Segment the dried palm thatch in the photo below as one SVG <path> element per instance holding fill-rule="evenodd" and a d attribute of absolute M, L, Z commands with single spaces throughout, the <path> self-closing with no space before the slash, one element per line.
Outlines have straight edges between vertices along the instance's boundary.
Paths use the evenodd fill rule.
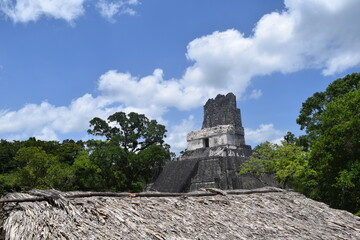
<path fill-rule="evenodd" d="M 213 189 L 209 192 L 200 192 L 184 194 L 175 194 L 147 193 L 132 195 L 125 193 L 107 195 L 102 193 L 83 193 L 75 192 L 63 193 L 56 191 L 33 191 L 26 194 L 22 193 L 8 194 L 4 199 L 0 200 L 0 239 L 360 239 L 360 218 L 345 211 L 332 209 L 322 203 L 311 200 L 300 194 L 273 188 L 254 190 L 220 191 Z M 23 199 L 23 202 L 3 202 L 12 199 Z"/>

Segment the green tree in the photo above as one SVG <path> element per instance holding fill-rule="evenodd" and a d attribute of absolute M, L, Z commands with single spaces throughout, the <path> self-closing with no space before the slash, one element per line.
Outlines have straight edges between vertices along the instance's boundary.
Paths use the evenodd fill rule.
<path fill-rule="evenodd" d="M 122 148 L 116 145 L 111 142 L 99 142 L 94 146 L 90 146 L 90 159 L 92 163 L 100 169 L 99 173 L 101 176 L 101 185 L 102 191 L 123 191 L 128 190 L 126 184 L 127 180 L 126 178 L 129 174 L 129 160 L 131 156 L 130 153 L 126 153 Z"/>
<path fill-rule="evenodd" d="M 39 140 L 34 137 L 30 137 L 28 140 L 20 142 L 20 144 L 21 148 L 26 147 L 38 147 L 45 151 L 47 153 L 55 155 L 54 153 L 55 153 L 60 146 L 60 143 L 57 141 L 45 141 Z"/>
<path fill-rule="evenodd" d="M 16 183 L 17 181 L 17 175 L 13 172 L 8 173 L 0 174 L 0 197 L 8 192 L 13 192 L 21 190 L 22 189 L 18 187 Z"/>
<path fill-rule="evenodd" d="M 16 154 L 16 153 L 18 150 L 18 148 L 15 143 L 9 142 L 5 140 L 0 140 L 0 174 L 4 174 L 16 169 L 18 167 L 17 166 L 13 159 Z"/>
<path fill-rule="evenodd" d="M 156 170 L 162 166 L 165 160 L 170 158 L 169 146 L 163 143 L 166 131 L 165 126 L 159 124 L 154 120 L 149 120 L 144 114 L 130 113 L 127 115 L 122 112 L 118 112 L 108 117 L 107 121 L 99 118 L 95 118 L 90 121 L 90 128 L 87 133 L 106 137 L 106 141 L 89 141 L 88 144 L 90 148 L 90 158 L 92 162 L 100 168 L 104 186 L 105 189 L 116 191 L 141 191 L 145 184 L 150 182 Z"/>
<path fill-rule="evenodd" d="M 336 80 L 329 85 L 324 92 L 317 92 L 313 94 L 313 96 L 308 98 L 302 105 L 299 116 L 296 121 L 300 126 L 301 130 L 305 130 L 308 135 L 308 139 L 311 140 L 315 139 L 319 135 L 319 131 L 322 123 L 321 116 L 327 107 L 328 104 L 332 102 L 341 97 L 350 91 L 358 89 L 360 80 L 360 73 L 354 73 L 348 76 Z"/>
<path fill-rule="evenodd" d="M 262 173 L 267 173 L 271 174 L 275 173 L 274 163 L 273 158 L 274 160 L 275 150 L 277 145 L 273 144 L 269 142 L 265 142 L 256 146 L 252 155 L 249 160 L 240 165 L 240 174 L 251 173 L 256 175 L 260 175 Z"/>
<path fill-rule="evenodd" d="M 19 167 L 17 169 L 14 173 L 16 177 L 16 181 L 14 183 L 15 186 L 23 190 L 27 190 L 35 188 L 47 189 L 48 188 L 56 188 L 60 190 L 72 190 L 73 181 L 74 175 L 73 177 L 71 166 L 66 163 L 59 162 L 58 157 L 47 153 L 40 147 L 24 147 L 19 149 L 14 159 Z"/>
<path fill-rule="evenodd" d="M 106 121 L 100 118 L 95 118 L 90 121 L 90 127 L 93 128 L 88 130 L 88 133 L 97 136 L 105 136 L 107 140 L 118 144 L 127 152 L 138 152 L 143 150 L 152 145 L 158 145 L 162 146 L 164 143 L 164 139 L 166 131 L 165 126 L 158 124 L 156 120 L 149 120 L 145 115 L 132 112 L 127 115 L 123 112 L 118 112 L 110 115 Z"/>
<path fill-rule="evenodd" d="M 284 141 L 287 143 L 295 144 L 295 145 L 303 148 L 303 150 L 308 152 L 310 149 L 310 140 L 308 136 L 309 135 L 304 135 L 297 137 L 294 136 L 296 135 L 291 132 L 289 130 L 286 135 L 284 137 Z"/>
<path fill-rule="evenodd" d="M 319 136 L 312 145 L 311 158 L 311 162 L 312 168 L 318 172 L 318 189 L 316 197 L 334 207 L 345 209 L 354 212 L 360 210 L 360 90 L 353 90 L 327 105 L 327 107 L 319 118 L 322 124 L 319 127 Z"/>
<path fill-rule="evenodd" d="M 88 153 L 84 151 L 78 154 L 72 166 L 72 173 L 74 177 L 73 188 L 74 190 L 91 191 L 89 190 L 96 191 L 100 191 L 104 190 L 103 186 L 104 186 L 102 175 L 101 176 L 102 171 L 100 167 L 99 167 L 91 161 Z"/>
<path fill-rule="evenodd" d="M 285 188 L 290 186 L 301 192 L 305 192 L 310 187 L 317 183 L 313 179 L 316 174 L 310 167 L 309 162 L 309 153 L 302 150 L 302 147 L 297 146 L 293 143 L 289 143 L 284 140 L 281 145 L 273 144 L 269 142 L 262 143 L 255 148 L 253 153 L 249 160 L 240 166 L 240 174 L 251 173 L 257 175 L 264 173 L 274 174 L 275 179 L 280 182 L 283 186 Z"/>
<path fill-rule="evenodd" d="M 72 165 L 74 162 L 79 153 L 80 152 L 81 152 L 84 150 L 82 146 L 81 147 L 82 141 L 76 142 L 72 140 L 64 140 L 54 152 L 53 150 L 53 154 L 57 156 L 60 162 L 66 163 Z"/>
<path fill-rule="evenodd" d="M 291 132 L 289 130 L 286 135 L 284 137 L 284 141 L 287 143 L 295 143 L 297 142 L 297 138 L 294 136 L 296 135 Z"/>
<path fill-rule="evenodd" d="M 16 155 L 14 159 L 18 162 L 21 167 L 17 170 L 18 178 L 18 185 L 24 189 L 41 188 L 47 188 L 51 187 L 49 183 L 46 178 L 48 170 L 50 166 L 56 163 L 56 158 L 52 155 L 46 153 L 45 151 L 38 147 L 24 147 L 19 150 Z"/>
<path fill-rule="evenodd" d="M 46 183 L 45 188 L 54 188 L 63 191 L 69 191 L 74 190 L 74 185 L 75 177 L 76 177 L 73 172 L 72 166 L 66 163 L 60 162 L 56 159 L 50 166 L 47 170 L 45 178 L 46 179 Z"/>

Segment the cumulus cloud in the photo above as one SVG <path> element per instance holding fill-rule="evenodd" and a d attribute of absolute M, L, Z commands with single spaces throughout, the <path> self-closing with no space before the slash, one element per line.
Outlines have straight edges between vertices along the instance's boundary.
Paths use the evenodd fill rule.
<path fill-rule="evenodd" d="M 107 107 L 108 102 L 100 97 L 101 98 L 95 98 L 88 94 L 85 95 L 75 100 L 68 106 L 63 106 L 57 107 L 47 102 L 43 102 L 40 104 L 28 104 L 18 111 L 4 111 L 0 113 L 0 133 L 10 139 L 21 139 L 32 136 L 36 136 L 48 140 L 56 140 L 57 136 L 56 133 L 67 133 L 87 130 L 89 120 L 96 116 L 102 117 L 106 117 L 112 112 L 123 110 L 120 106 L 115 108 Z"/>
<path fill-rule="evenodd" d="M 259 99 L 262 95 L 262 91 L 259 89 L 256 89 L 252 90 L 252 91 L 249 97 L 251 99 Z"/>
<path fill-rule="evenodd" d="M 246 37 L 236 29 L 231 29 L 221 32 L 215 32 L 209 35 L 196 39 L 189 43 L 187 54 L 188 59 L 194 62 L 192 66 L 188 68 L 184 77 L 185 82 L 194 86 L 209 86 L 222 89 L 234 89 L 238 95 L 243 93 L 254 76 L 273 74 L 274 72 L 289 73 L 305 69 L 322 69 L 324 76 L 336 73 L 360 64 L 360 25 L 354 24 L 360 17 L 360 2 L 355 0 L 337 1 L 316 0 L 306 0 L 302 1 L 288 0 L 284 3 L 287 9 L 282 12 L 273 12 L 262 17 L 256 25 L 251 36 Z"/>
<path fill-rule="evenodd" d="M 51 17 L 57 19 L 63 19 L 69 22 L 71 22 L 75 19 L 84 14 L 84 5 L 85 0 L 51 0 L 53 1 L 45 0 L 0 0 L 0 11 L 2 12 L 16 23 L 19 22 L 25 23 L 31 21 L 37 21 L 40 17 L 44 16 Z"/>
<path fill-rule="evenodd" d="M 155 69 L 153 73 L 143 77 L 139 77 L 115 70 L 110 70 L 99 77 L 98 85 L 99 97 L 87 94 L 75 100 L 68 106 L 57 107 L 45 102 L 39 105 L 30 104 L 19 110 L 3 112 L 0 116 L 0 133 L 16 134 L 20 132 L 29 136 L 55 136 L 56 132 L 63 133 L 84 129 L 93 116 L 106 117 L 109 113 L 120 110 L 144 113 L 162 122 L 167 123 L 163 116 L 169 109 L 188 110 L 202 105 L 208 98 L 220 93 L 234 92 L 239 98 L 243 97 L 254 76 L 268 75 L 276 72 L 289 73 L 307 69 L 320 69 L 324 75 L 335 74 L 360 64 L 360 26 L 358 22 L 360 14 L 360 0 L 285 0 L 285 9 L 280 12 L 274 12 L 264 15 L 256 24 L 251 35 L 246 36 L 236 29 L 231 29 L 221 32 L 217 31 L 211 34 L 195 39 L 188 44 L 186 56 L 191 63 L 184 71 L 184 75 L 178 79 L 164 79 L 163 70 Z M 48 1 L 42 0 L 24 1 L 1 0 L 1 11 L 17 22 L 34 21 L 43 15 L 61 18 L 70 21 L 83 13 L 83 0 L 58 0 Z M 247 129 L 247 142 L 254 144 L 264 141 L 280 139 L 285 133 L 275 129 L 272 124 L 264 124 L 255 130 Z M 105 17 L 112 18 L 121 11 L 121 6 L 112 1 L 100 0 L 109 8 L 103 7 Z M 177 136 L 181 136 L 181 125 L 177 128 L 172 128 L 168 138 L 176 144 Z M 255 90 L 249 95 L 253 98 L 261 97 L 261 90 Z M 139 4 L 136 0 L 130 1 L 117 1 L 129 6 Z"/>
<path fill-rule="evenodd" d="M 121 102 L 127 105 L 142 108 L 154 105 L 155 106 L 166 108 L 173 107 L 183 110 L 187 110 L 197 106 L 209 97 L 211 93 L 215 93 L 215 90 L 209 94 L 206 87 L 200 88 L 184 84 L 182 80 L 172 79 L 167 80 L 163 79 L 163 70 L 156 68 L 152 74 L 141 78 L 135 77 L 128 73 L 123 73 L 111 70 L 102 75 L 99 80 L 99 86 L 98 88 L 104 96 L 115 101 Z"/>
<path fill-rule="evenodd" d="M 1 12 L 16 23 L 20 22 L 25 23 L 31 21 L 36 21 L 43 17 L 50 17 L 56 19 L 62 19 L 70 23 L 73 23 L 75 19 L 85 14 L 85 8 L 84 3 L 90 1 L 84 0 L 14 0 L 0 0 L 0 12 Z M 128 15 L 136 15 L 136 11 L 131 7 L 141 3 L 137 0 L 120 0 L 116 1 L 106 0 L 100 0 L 94 5 L 99 11 L 102 16 L 111 22 L 115 22 L 115 15 L 127 14 Z"/>
<path fill-rule="evenodd" d="M 172 126 L 166 139 L 166 141 L 171 147 L 172 151 L 176 153 L 177 154 L 181 151 L 185 150 L 187 147 L 187 143 L 186 139 L 189 132 L 193 131 L 195 127 L 194 116 L 191 115 L 187 118 L 182 120 L 180 124 Z"/>
<path fill-rule="evenodd" d="M 261 124 L 258 128 L 254 130 L 254 129 L 245 128 L 245 137 L 247 144 L 254 145 L 267 141 L 274 143 L 280 143 L 281 139 L 282 141 L 284 135 L 285 137 L 286 131 L 279 130 L 275 128 L 273 124 Z"/>
<path fill-rule="evenodd" d="M 90 120 L 95 117 L 99 117 L 105 119 L 115 112 L 121 111 L 126 113 L 135 112 L 144 114 L 151 119 L 156 119 L 160 124 L 168 124 L 162 117 L 166 110 L 164 107 L 153 105 L 141 106 L 127 105 L 105 94 L 94 98 L 91 94 L 86 94 L 71 102 L 68 106 L 55 106 L 45 101 L 40 104 L 28 104 L 17 111 L 8 111 L 4 110 L 0 111 L 0 134 L 1 138 L 10 139 L 24 139 L 33 136 L 43 140 L 58 140 L 58 134 L 64 134 L 78 132 L 83 132 L 88 129 Z"/>
<path fill-rule="evenodd" d="M 99 10 L 101 15 L 102 16 L 108 20 L 108 21 L 113 23 L 117 21 L 113 18 L 117 15 L 126 14 L 131 16 L 136 15 L 136 11 L 130 6 L 138 5 L 140 2 L 137 0 L 119 1 L 100 0 L 96 5 L 96 6 Z"/>

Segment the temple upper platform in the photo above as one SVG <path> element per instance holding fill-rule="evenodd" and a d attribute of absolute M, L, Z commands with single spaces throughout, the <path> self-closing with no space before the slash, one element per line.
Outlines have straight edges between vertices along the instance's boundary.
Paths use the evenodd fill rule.
<path fill-rule="evenodd" d="M 236 105 L 236 98 L 233 93 L 229 93 L 226 95 L 217 95 L 215 99 L 209 99 L 204 106 L 204 117 L 202 129 L 200 130 L 190 132 L 187 136 L 187 152 L 201 148 L 209 148 L 225 146 L 231 149 L 240 148 L 245 145 L 244 130 L 242 125 L 240 109 Z"/>

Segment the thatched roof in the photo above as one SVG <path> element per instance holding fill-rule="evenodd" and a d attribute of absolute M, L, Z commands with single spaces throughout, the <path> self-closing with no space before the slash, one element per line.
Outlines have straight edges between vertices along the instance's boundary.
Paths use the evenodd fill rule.
<path fill-rule="evenodd" d="M 323 203 L 313 201 L 298 193 L 269 188 L 256 190 L 219 191 L 220 194 L 205 192 L 161 197 L 154 195 L 144 195 L 114 194 L 110 197 L 100 196 L 86 197 L 86 194 L 76 193 L 62 193 L 54 191 L 34 191 L 30 194 L 19 193 L 9 194 L 3 199 L 14 199 L 27 198 L 24 202 L 14 202 L 0 203 L 0 239 L 360 239 L 360 218 L 355 216 L 348 212 L 332 209 Z M 76 194 L 82 198 L 71 198 Z M 27 202 L 31 197 L 33 202 Z"/>

